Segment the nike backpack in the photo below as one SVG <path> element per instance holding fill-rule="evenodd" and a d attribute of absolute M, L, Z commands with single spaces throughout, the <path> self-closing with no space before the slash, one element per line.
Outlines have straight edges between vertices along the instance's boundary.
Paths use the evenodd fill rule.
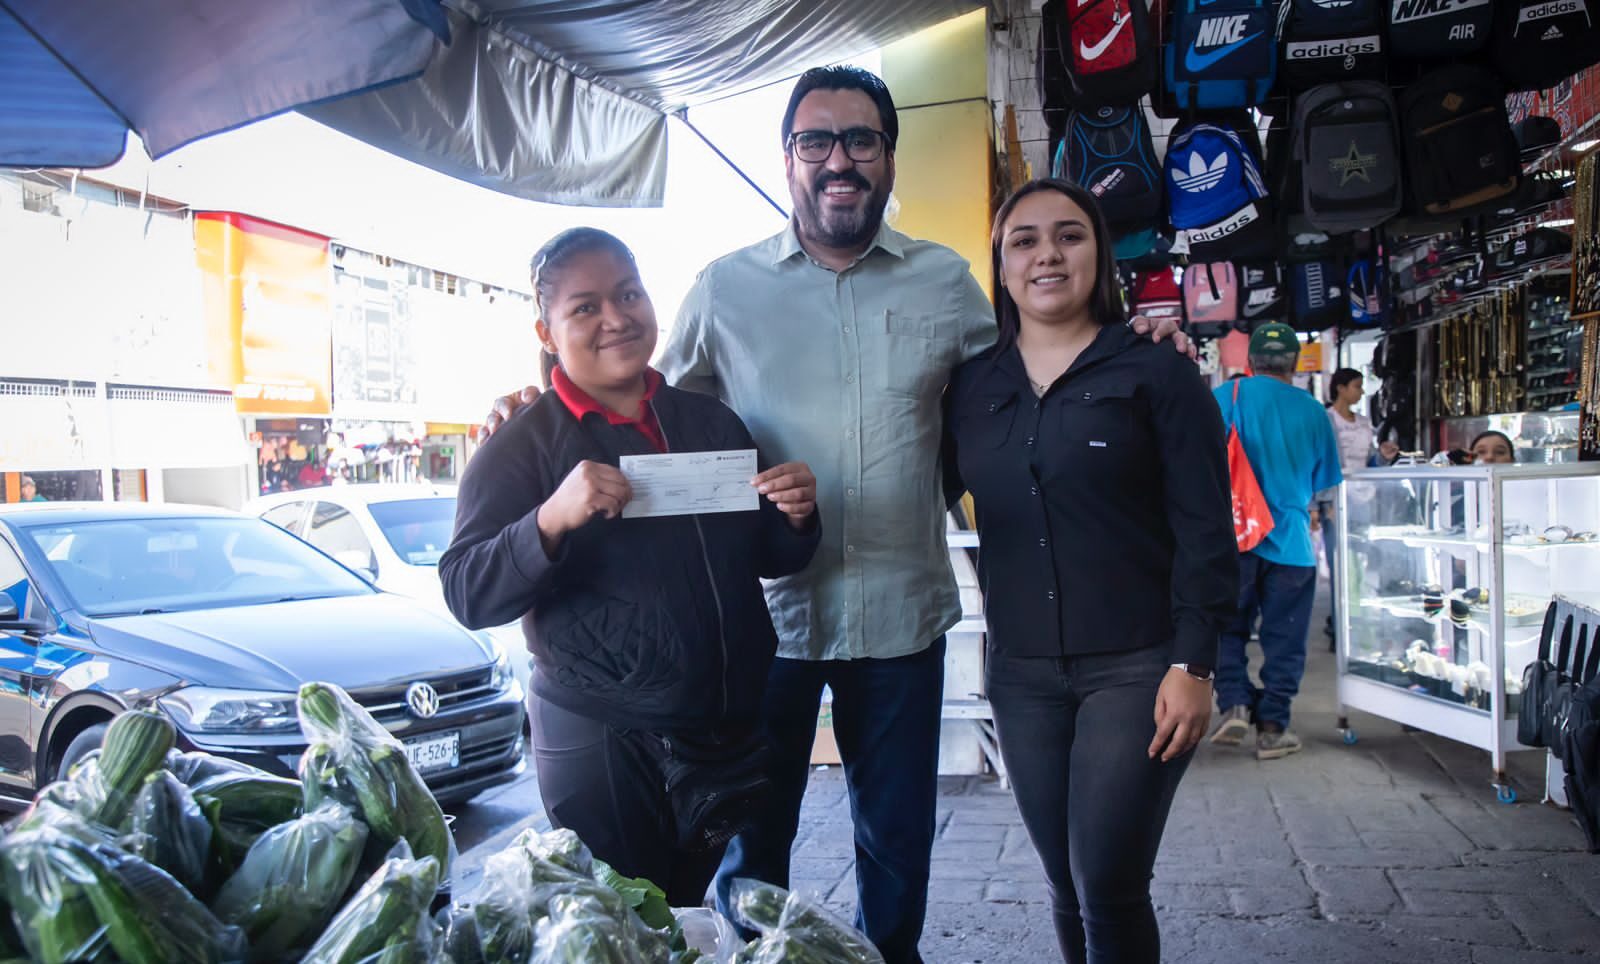
<path fill-rule="evenodd" d="M 1164 266 L 1136 272 L 1132 299 L 1136 312 L 1155 322 L 1168 319 L 1182 322 L 1182 296 L 1178 283 L 1171 267 Z"/>
<path fill-rule="evenodd" d="M 1345 272 L 1338 262 L 1318 260 L 1299 263 L 1289 268 L 1292 279 L 1292 327 L 1301 332 L 1316 332 L 1339 326 L 1348 316 L 1348 306 L 1344 289 Z"/>
<path fill-rule="evenodd" d="M 1447 59 L 1472 54 L 1482 49 L 1488 41 L 1494 13 L 1494 0 L 1388 0 L 1388 28 L 1391 55 L 1398 58 L 1422 59 Z"/>
<path fill-rule="evenodd" d="M 1353 260 L 1346 274 L 1346 283 L 1349 305 L 1349 319 L 1356 327 L 1376 327 L 1381 325 L 1385 318 L 1385 299 L 1382 258 L 1364 257 Z"/>
<path fill-rule="evenodd" d="M 1492 208 L 1518 190 L 1521 178 L 1519 151 L 1507 117 L 1504 90 L 1499 80 L 1484 68 L 1454 63 L 1430 72 L 1404 90 L 1400 103 L 1410 212 L 1415 215 L 1459 217 Z"/>
<path fill-rule="evenodd" d="M 1373 228 L 1397 214 L 1403 203 L 1400 147 L 1394 102 L 1387 85 L 1376 81 L 1354 81 L 1317 86 L 1296 99 L 1291 131 L 1293 162 L 1300 167 L 1301 211 L 1312 226 L 1332 234 Z"/>
<path fill-rule="evenodd" d="M 1071 114 L 1053 166 L 1053 175 L 1074 182 L 1095 195 L 1113 232 L 1126 227 L 1144 227 L 1158 219 L 1161 211 L 1161 169 L 1155 153 L 1147 120 L 1140 106 L 1116 108 L 1105 107 L 1092 111 L 1077 111 Z"/>
<path fill-rule="evenodd" d="M 1264 102 L 1276 78 L 1277 59 L 1274 12 L 1266 0 L 1180 0 L 1173 13 L 1170 43 L 1164 48 L 1165 87 L 1180 108 L 1203 109 L 1253 106 Z"/>
<path fill-rule="evenodd" d="M 1231 126 L 1200 121 L 1176 130 L 1170 142 L 1165 160 L 1165 182 L 1170 226 L 1177 232 L 1174 254 L 1188 254 L 1193 261 L 1215 261 L 1271 256 L 1273 223 L 1268 191 L 1263 177 L 1253 127 L 1244 135 Z"/>
<path fill-rule="evenodd" d="M 1278 261 L 1265 260 L 1253 262 L 1243 262 L 1238 265 L 1237 273 L 1239 288 L 1239 317 L 1241 323 L 1247 324 L 1270 320 L 1279 320 L 1285 315 L 1286 303 L 1282 269 Z"/>
<path fill-rule="evenodd" d="M 1285 83 L 1294 90 L 1303 90 L 1320 84 L 1360 79 L 1383 79 L 1385 63 L 1383 34 L 1384 0 L 1281 0 L 1278 28 Z"/>
<path fill-rule="evenodd" d="M 1191 333 L 1206 337 L 1219 337 L 1227 332 L 1239 318 L 1239 294 L 1237 274 L 1234 265 L 1229 262 L 1190 263 L 1185 269 L 1182 284 L 1184 313 Z"/>
<path fill-rule="evenodd" d="M 1065 100 L 1079 108 L 1134 105 L 1156 85 L 1157 56 L 1147 0 L 1050 0 L 1042 9 L 1040 64 L 1041 81 L 1051 101 Z M 1057 62 L 1047 63 L 1053 56 Z"/>
<path fill-rule="evenodd" d="M 1554 86 L 1573 74 L 1600 61 L 1600 27 L 1597 22 L 1596 0 L 1500 0 L 1491 45 L 1492 65 L 1511 91 L 1540 90 Z"/>

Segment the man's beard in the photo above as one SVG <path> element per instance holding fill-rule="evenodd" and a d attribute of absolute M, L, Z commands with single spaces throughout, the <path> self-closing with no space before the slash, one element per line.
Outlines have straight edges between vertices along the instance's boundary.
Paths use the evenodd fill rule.
<path fill-rule="evenodd" d="M 797 194 L 795 213 L 802 236 L 828 248 L 849 249 L 863 246 L 874 238 L 882 222 L 889 192 L 884 188 L 875 189 L 864 177 L 852 170 L 841 174 L 825 173 L 819 176 L 807 191 Z M 836 181 L 852 184 L 864 192 L 865 204 L 853 210 L 822 206 L 821 197 L 829 183 Z"/>

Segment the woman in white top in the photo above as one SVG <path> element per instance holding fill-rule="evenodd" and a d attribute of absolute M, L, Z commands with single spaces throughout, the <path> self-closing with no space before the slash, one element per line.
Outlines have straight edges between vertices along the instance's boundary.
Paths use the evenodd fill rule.
<path fill-rule="evenodd" d="M 1364 381 L 1360 371 L 1342 367 L 1331 376 L 1329 388 L 1330 400 L 1327 411 L 1337 441 L 1342 473 L 1346 477 L 1372 465 L 1392 462 L 1398 455 L 1398 446 L 1390 440 L 1375 446 L 1375 433 L 1371 420 L 1357 414 L 1353 408 L 1364 398 Z M 1339 576 L 1334 553 L 1337 540 L 1334 527 L 1335 490 L 1328 490 L 1318 494 L 1317 504 L 1312 511 L 1312 524 L 1314 529 L 1323 524 L 1322 535 L 1331 580 Z M 1352 507 L 1359 498 L 1370 498 L 1371 488 L 1362 487 L 1352 492 Z M 1334 646 L 1334 626 L 1330 608 L 1330 616 L 1326 627 L 1330 651 Z"/>

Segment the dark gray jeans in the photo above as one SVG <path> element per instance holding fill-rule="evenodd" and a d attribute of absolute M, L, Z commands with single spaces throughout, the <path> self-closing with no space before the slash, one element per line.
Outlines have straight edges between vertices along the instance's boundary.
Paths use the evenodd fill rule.
<path fill-rule="evenodd" d="M 1149 895 L 1153 866 L 1173 798 L 1192 753 L 1165 764 L 1146 755 L 1155 732 L 1153 715 L 1157 690 L 1171 663 L 1167 646 L 1132 651 L 1061 658 L 1017 658 L 990 651 L 987 657 L 987 686 L 1002 755 L 1022 819 L 1043 866 L 1051 897 L 1055 926 L 1063 958 L 1072 964 L 1159 964 L 1160 934 Z"/>

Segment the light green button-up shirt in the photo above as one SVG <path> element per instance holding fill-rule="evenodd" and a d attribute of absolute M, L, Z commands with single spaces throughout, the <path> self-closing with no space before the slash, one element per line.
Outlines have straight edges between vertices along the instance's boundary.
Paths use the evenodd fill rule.
<path fill-rule="evenodd" d="M 801 659 L 891 658 L 921 651 L 960 619 L 960 605 L 947 550 L 940 471 L 941 397 L 954 366 L 990 347 L 996 336 L 993 308 L 961 257 L 945 246 L 909 238 L 884 225 L 867 252 L 841 273 L 821 266 L 805 255 L 791 224 L 783 233 L 714 261 L 701 273 L 686 299 L 658 367 L 678 387 L 715 394 L 744 419 L 768 463 L 805 461 L 817 476 L 823 539 L 810 567 L 796 575 L 767 583 L 767 597 L 780 641 L 779 656 Z"/>

